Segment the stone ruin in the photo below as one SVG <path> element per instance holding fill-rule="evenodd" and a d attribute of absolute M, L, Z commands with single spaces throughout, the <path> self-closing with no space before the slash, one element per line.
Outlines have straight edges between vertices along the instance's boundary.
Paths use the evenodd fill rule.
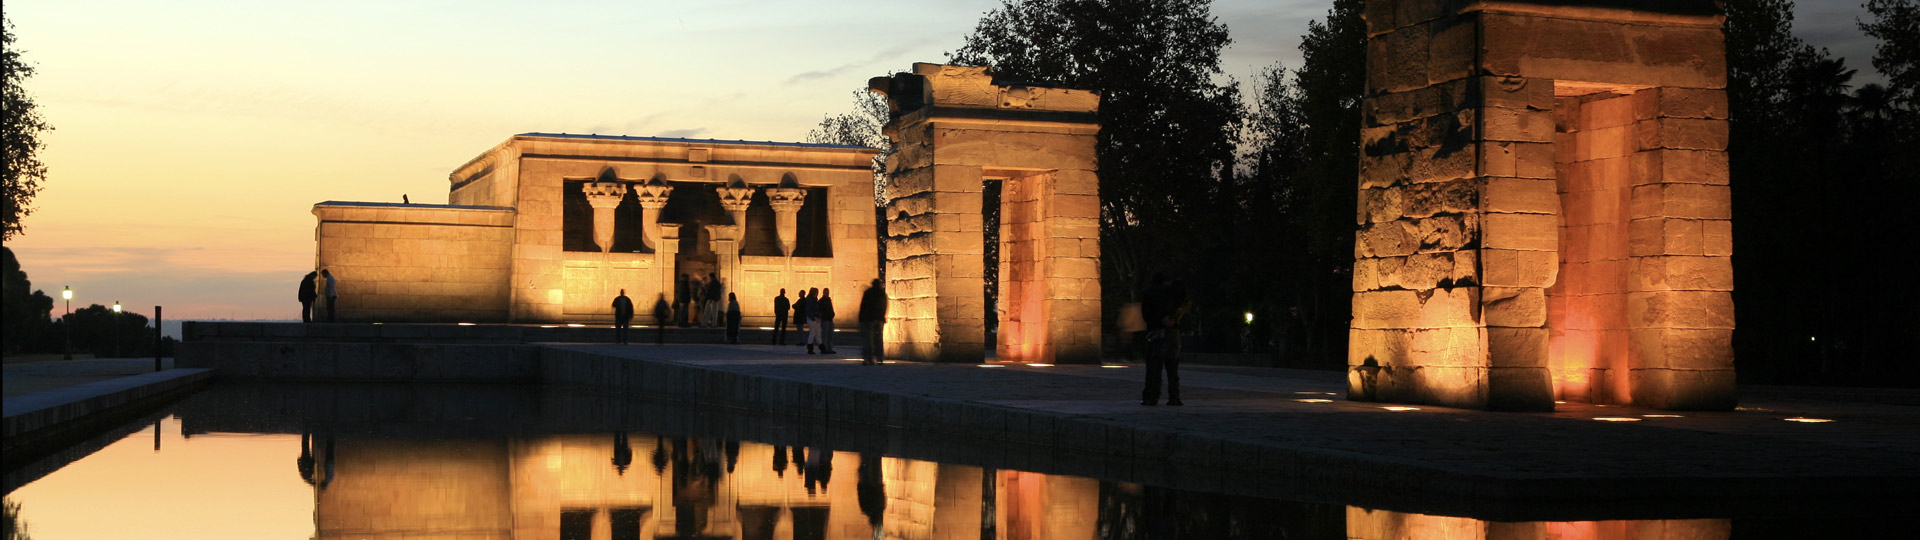
<path fill-rule="evenodd" d="M 981 362 L 986 352 L 983 193 L 987 181 L 1001 181 L 997 360 L 1027 362 L 1098 363 L 1100 354 L 1101 305 L 1098 183 L 1095 142 L 1099 96 L 1093 92 L 1033 86 L 998 80 L 985 68 L 916 63 L 912 72 L 871 79 L 869 89 L 886 94 L 892 118 L 884 130 L 898 149 L 888 162 L 885 246 L 887 288 L 893 301 L 884 338 L 887 357 L 924 361 Z"/>
<path fill-rule="evenodd" d="M 1372 0 L 1367 3 L 1367 67 L 1349 367 L 1350 399 L 1512 410 L 1551 410 L 1557 400 L 1679 409 L 1729 409 L 1735 404 L 1726 73 L 1720 13 L 1712 0 L 1646 1 Z"/>

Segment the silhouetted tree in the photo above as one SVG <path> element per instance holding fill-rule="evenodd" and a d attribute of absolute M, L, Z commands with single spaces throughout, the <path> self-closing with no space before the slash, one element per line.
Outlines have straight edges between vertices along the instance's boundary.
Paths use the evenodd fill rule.
<path fill-rule="evenodd" d="M 1893 101 L 1904 103 L 1910 108 L 1920 108 L 1920 0 L 1868 0 L 1864 5 L 1871 17 L 1872 21 L 1860 21 L 1859 26 L 1866 34 L 1877 39 L 1873 66 L 1889 79 L 1888 89 Z"/>
<path fill-rule="evenodd" d="M 40 290 L 33 290 L 30 281 L 10 248 L 0 247 L 0 258 L 4 258 L 4 289 L 0 301 L 4 306 L 4 312 L 0 314 L 0 324 L 4 324 L 4 332 L 0 339 L 4 339 L 4 352 L 9 353 L 24 352 L 33 339 L 47 332 L 51 324 L 50 315 L 54 300 Z"/>
<path fill-rule="evenodd" d="M 3 175 L 5 196 L 4 208 L 0 210 L 0 240 L 9 240 L 23 230 L 21 220 L 32 212 L 31 203 L 48 171 L 38 158 L 38 152 L 45 147 L 39 134 L 52 129 L 40 116 L 37 106 L 24 88 L 24 83 L 34 72 L 34 68 L 24 62 L 17 47 L 10 20 L 0 21 L 0 34 L 3 38 L 4 51 L 0 53 L 0 71 L 4 71 L 4 87 L 0 87 L 0 97 L 4 102 L 3 112 L 0 116 L 0 130 L 3 134 L 6 160 Z"/>
<path fill-rule="evenodd" d="M 884 205 L 887 199 L 885 195 L 886 173 L 885 167 L 887 160 L 894 152 L 891 142 L 882 132 L 889 118 L 889 112 L 885 96 L 865 90 L 853 92 L 854 109 L 846 113 L 825 116 L 818 126 L 807 134 L 805 141 L 812 143 L 864 146 L 882 151 L 873 160 L 872 166 L 874 175 L 874 198 L 876 206 Z"/>

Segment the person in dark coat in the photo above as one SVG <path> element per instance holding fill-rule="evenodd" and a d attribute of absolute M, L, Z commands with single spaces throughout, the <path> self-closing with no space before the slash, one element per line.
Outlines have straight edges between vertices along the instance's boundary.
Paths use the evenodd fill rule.
<path fill-rule="evenodd" d="M 782 288 L 774 300 L 774 329 L 770 344 L 781 345 L 785 343 L 785 332 L 787 327 L 788 313 L 792 305 L 786 295 L 786 289 Z"/>
<path fill-rule="evenodd" d="M 820 342 L 823 353 L 835 353 L 833 346 L 833 336 L 835 312 L 830 293 L 830 289 L 822 289 L 820 297 L 817 301 L 819 305 L 819 316 L 821 328 Z"/>
<path fill-rule="evenodd" d="M 807 332 L 805 314 L 805 303 L 807 299 L 806 289 L 798 288 L 796 294 L 798 298 L 792 304 L 792 314 L 791 321 L 795 332 L 801 334 L 796 339 L 798 345 L 805 345 Z"/>
<path fill-rule="evenodd" d="M 689 299 L 689 276 L 683 272 L 676 279 L 672 308 L 674 312 L 674 321 L 680 326 L 684 327 L 687 323 L 687 303 Z"/>
<path fill-rule="evenodd" d="M 653 315 L 656 322 L 656 345 L 664 345 L 665 328 L 672 323 L 672 310 L 664 294 L 660 294 L 653 308 Z"/>
<path fill-rule="evenodd" d="M 820 329 L 820 317 L 818 293 L 818 289 L 809 289 L 807 296 L 801 301 L 804 305 L 804 318 L 808 333 L 805 341 L 808 354 L 814 354 L 820 343 L 819 333 Z M 824 347 L 819 347 L 821 354 L 825 352 Z"/>
<path fill-rule="evenodd" d="M 687 294 L 694 294 L 687 299 L 687 325 L 701 329 L 707 328 L 707 318 L 705 314 L 707 310 L 707 284 L 696 277 L 687 282 Z"/>
<path fill-rule="evenodd" d="M 738 344 L 741 323 L 743 315 L 735 293 L 728 293 L 728 305 L 725 313 L 727 342 L 730 344 Z"/>
<path fill-rule="evenodd" d="M 1149 406 L 1158 405 L 1163 370 L 1165 375 L 1168 405 L 1176 406 L 1184 405 L 1180 397 L 1178 368 L 1180 351 L 1179 334 L 1181 321 L 1190 307 L 1184 285 L 1164 274 L 1156 274 L 1149 289 L 1144 296 L 1142 311 L 1147 324 L 1147 366 L 1146 383 L 1142 396 L 1142 404 Z"/>
<path fill-rule="evenodd" d="M 328 323 L 334 323 L 337 319 L 337 311 L 338 297 L 336 285 L 338 281 L 331 275 L 329 270 L 324 269 L 320 271 L 319 279 L 324 279 L 324 295 L 326 300 L 327 320 Z"/>
<path fill-rule="evenodd" d="M 620 289 L 618 296 L 612 302 L 611 306 L 613 310 L 616 343 L 624 345 L 629 343 L 629 333 L 631 322 L 636 312 L 632 301 L 625 293 L 624 289 Z"/>
<path fill-rule="evenodd" d="M 888 299 L 885 290 L 884 285 L 880 279 L 874 279 L 869 287 L 864 293 L 859 309 L 859 324 L 863 345 L 863 364 L 868 365 L 878 364 L 883 358 L 883 346 L 882 339 L 886 317 Z"/>
<path fill-rule="evenodd" d="M 302 323 L 313 323 L 314 303 L 319 295 L 315 288 L 318 272 L 310 272 L 302 278 L 299 286 L 298 299 L 302 306 Z"/>
<path fill-rule="evenodd" d="M 715 273 L 710 273 L 706 285 L 706 292 L 705 296 L 706 304 L 703 309 L 706 314 L 706 327 L 721 327 L 724 323 L 724 305 L 721 300 L 725 295 L 724 286 Z"/>

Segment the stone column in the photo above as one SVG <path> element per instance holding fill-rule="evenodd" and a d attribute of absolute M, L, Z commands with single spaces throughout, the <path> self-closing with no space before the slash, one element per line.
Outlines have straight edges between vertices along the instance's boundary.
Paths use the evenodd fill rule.
<path fill-rule="evenodd" d="M 677 276 L 676 261 L 680 238 L 680 224 L 672 223 L 654 223 L 653 226 L 659 234 L 658 244 L 654 246 L 655 254 L 655 267 L 659 269 L 661 287 L 658 292 L 666 295 L 669 302 L 673 301 L 675 278 Z M 649 311 L 652 305 L 648 303 Z"/>
<path fill-rule="evenodd" d="M 659 252 L 660 226 L 657 222 L 660 210 L 667 204 L 670 195 L 674 188 L 667 185 L 661 178 L 656 178 L 648 182 L 635 186 L 636 195 L 643 210 L 641 218 L 644 244 Z"/>
<path fill-rule="evenodd" d="M 615 210 L 626 194 L 627 188 L 623 182 L 590 182 L 583 185 L 583 191 L 593 208 L 594 230 L 593 238 L 602 252 L 609 252 L 613 246 L 615 215 Z"/>
<path fill-rule="evenodd" d="M 754 190 L 738 177 L 734 177 L 727 186 L 716 189 L 721 205 L 729 214 L 733 223 L 728 231 L 710 226 L 709 231 L 715 231 L 713 249 L 719 256 L 720 274 L 723 278 L 728 292 L 737 292 L 736 286 L 740 283 L 739 255 L 747 228 L 747 210 L 750 204 Z"/>
<path fill-rule="evenodd" d="M 776 216 L 776 233 L 784 256 L 792 257 L 796 246 L 797 224 L 797 213 L 804 204 L 806 191 L 800 187 L 783 184 L 781 187 L 765 189 L 767 196 Z"/>

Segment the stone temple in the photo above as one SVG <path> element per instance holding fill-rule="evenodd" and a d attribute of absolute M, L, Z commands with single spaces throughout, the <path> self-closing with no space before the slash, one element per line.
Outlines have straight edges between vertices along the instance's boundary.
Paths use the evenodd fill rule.
<path fill-rule="evenodd" d="M 1735 403 L 1726 72 L 1720 13 L 1711 0 L 1476 1 L 1370 0 L 1365 13 L 1369 36 L 1349 366 L 1350 398 L 1495 409 L 1550 410 L 1558 399 L 1676 409 L 1729 409 Z"/>
<path fill-rule="evenodd" d="M 536 133 L 516 135 L 451 172 L 449 205 L 325 201 L 314 206 L 318 265 L 337 276 L 344 321 L 431 322 L 608 323 L 611 299 L 623 288 L 645 314 L 660 294 L 672 301 L 676 276 L 716 274 L 740 299 L 747 325 L 772 324 L 772 299 L 779 289 L 830 288 L 835 291 L 838 327 L 855 328 L 860 295 L 881 272 L 880 243 L 887 245 L 886 288 L 891 301 L 885 338 L 888 357 L 927 361 L 980 362 L 988 356 L 987 317 L 998 320 L 997 357 L 1008 361 L 1098 363 L 1101 315 L 1098 176 L 1095 155 L 1098 94 L 996 80 L 987 68 L 920 64 L 907 73 L 870 80 L 870 89 L 886 94 L 892 114 L 886 130 L 898 151 L 889 162 L 886 208 L 875 208 L 872 162 L 878 151 L 859 146 Z M 985 304 L 985 183 L 1001 183 L 998 307 Z"/>
<path fill-rule="evenodd" d="M 329 269 L 339 280 L 340 317 L 346 321 L 578 323 L 611 321 L 611 300 L 623 287 L 641 310 L 643 324 L 658 294 L 672 301 L 675 276 L 716 274 L 740 300 L 748 325 L 772 324 L 772 299 L 781 287 L 794 299 L 801 287 L 833 288 L 842 327 L 852 327 L 860 294 L 878 274 L 872 164 L 876 150 L 858 146 L 529 133 L 516 135 L 451 172 L 448 205 L 333 202 L 315 204 L 317 267 Z"/>

